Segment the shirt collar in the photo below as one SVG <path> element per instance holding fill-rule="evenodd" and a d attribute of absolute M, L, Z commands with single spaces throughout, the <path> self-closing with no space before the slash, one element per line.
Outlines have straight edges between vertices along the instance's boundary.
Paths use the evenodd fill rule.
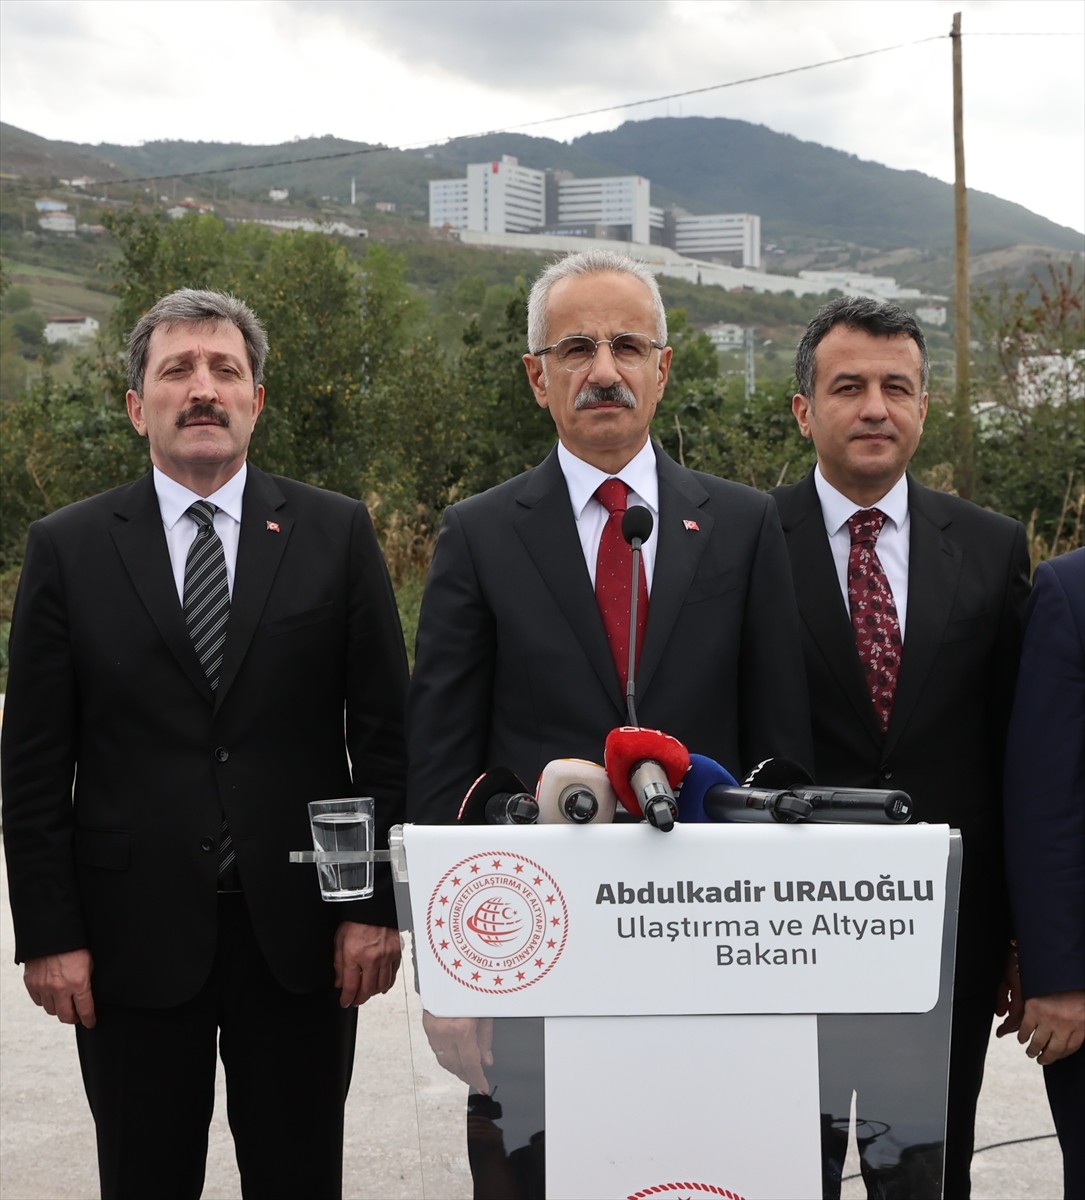
<path fill-rule="evenodd" d="M 575 518 L 579 521 L 588 503 L 601 483 L 612 477 L 620 478 L 658 517 L 659 505 L 659 488 L 655 452 L 649 438 L 639 452 L 613 477 L 576 456 L 559 441 L 557 450 L 559 462 L 566 481 Z"/>
<path fill-rule="evenodd" d="M 903 526 L 908 512 L 908 488 L 906 474 L 902 476 L 884 496 L 873 504 L 865 506 L 857 504 L 833 487 L 825 478 L 818 464 L 814 473 L 815 484 L 827 531 L 831 537 L 841 530 L 853 514 L 865 508 L 879 508 L 899 531 Z"/>
<path fill-rule="evenodd" d="M 194 502 L 203 498 L 167 475 L 155 466 L 153 470 L 153 480 L 165 529 L 171 530 Z M 205 498 L 237 522 L 241 521 L 244 488 L 247 475 L 247 462 L 243 462 L 241 467 L 220 489 Z"/>

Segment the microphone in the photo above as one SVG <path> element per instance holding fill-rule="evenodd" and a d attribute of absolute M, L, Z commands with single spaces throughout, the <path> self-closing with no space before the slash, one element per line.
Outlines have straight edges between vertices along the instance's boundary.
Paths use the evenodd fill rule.
<path fill-rule="evenodd" d="M 650 824 L 664 832 L 672 830 L 678 810 L 674 792 L 690 767 L 690 753 L 680 741 L 660 731 L 628 726 L 612 730 L 606 738 L 604 760 L 606 773 L 622 805 L 635 816 L 645 818 Z"/>
<path fill-rule="evenodd" d="M 626 509 L 621 522 L 622 536 L 632 548 L 632 562 L 629 640 L 626 691 L 627 716 L 630 726 L 638 726 L 635 708 L 635 673 L 637 642 L 639 577 L 641 565 L 642 545 L 651 535 L 654 525 L 654 519 L 650 510 L 639 504 Z"/>
<path fill-rule="evenodd" d="M 539 824 L 570 822 L 576 824 L 584 824 L 589 822 L 608 823 L 613 821 L 617 805 L 617 798 L 603 766 L 583 759 L 558 759 L 547 764 L 540 775 L 536 791 Z"/>
<path fill-rule="evenodd" d="M 715 785 L 709 788 L 704 797 L 704 810 L 711 821 L 759 821 L 829 823 L 863 823 L 896 824 L 908 822 L 912 811 L 911 799 L 904 791 L 823 786 L 812 783 L 804 769 L 786 759 L 770 759 L 758 764 L 741 787 Z"/>
<path fill-rule="evenodd" d="M 710 820 L 705 812 L 704 803 L 706 794 L 713 786 L 737 786 L 737 780 L 715 760 L 699 754 L 690 754 L 690 768 L 682 780 L 678 795 L 678 820 L 683 823 L 706 823 Z"/>
<path fill-rule="evenodd" d="M 514 772 L 505 768 L 493 768 L 483 773 L 470 787 L 461 804 L 456 820 L 462 824 L 519 825 L 536 823 L 539 805 Z"/>

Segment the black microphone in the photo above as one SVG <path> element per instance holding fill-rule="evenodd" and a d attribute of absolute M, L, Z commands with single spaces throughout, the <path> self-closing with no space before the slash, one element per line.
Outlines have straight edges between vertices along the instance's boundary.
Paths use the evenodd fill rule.
<path fill-rule="evenodd" d="M 622 536 L 632 548 L 632 584 L 630 608 L 630 630 L 627 671 L 626 698 L 628 720 L 630 726 L 638 725 L 635 707 L 635 676 L 638 608 L 639 576 L 641 565 L 642 545 L 650 536 L 654 527 L 654 519 L 650 510 L 642 505 L 635 505 L 626 509 L 621 522 Z"/>
<path fill-rule="evenodd" d="M 786 759 L 767 759 L 752 770 L 742 786 L 715 785 L 707 790 L 703 804 L 705 814 L 711 821 L 750 822 L 866 823 L 895 824 L 908 822 L 912 808 L 910 796 L 902 791 L 814 785 L 804 768 Z"/>
<path fill-rule="evenodd" d="M 474 782 L 462 801 L 457 820 L 460 824 L 489 824 L 500 825 L 537 823 L 538 806 L 534 796 L 527 792 L 523 783 L 512 771 L 504 768 L 490 768 Z"/>
<path fill-rule="evenodd" d="M 717 785 L 706 791 L 702 807 L 710 820 L 728 822 L 771 821 L 783 822 L 895 824 L 907 822 L 911 814 L 911 799 L 904 791 L 893 790 L 819 787 L 815 785 L 797 785 L 788 789 L 766 789 Z"/>

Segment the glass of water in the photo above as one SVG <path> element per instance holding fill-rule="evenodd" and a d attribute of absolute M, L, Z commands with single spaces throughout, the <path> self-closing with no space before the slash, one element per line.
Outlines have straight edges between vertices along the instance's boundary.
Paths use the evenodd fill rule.
<path fill-rule="evenodd" d="M 374 799 L 370 797 L 354 797 L 310 802 L 308 806 L 314 849 L 319 852 L 347 854 L 372 851 L 374 847 Z M 370 898 L 373 894 L 373 862 L 350 862 L 317 863 L 321 896 L 326 901 L 344 901 Z"/>

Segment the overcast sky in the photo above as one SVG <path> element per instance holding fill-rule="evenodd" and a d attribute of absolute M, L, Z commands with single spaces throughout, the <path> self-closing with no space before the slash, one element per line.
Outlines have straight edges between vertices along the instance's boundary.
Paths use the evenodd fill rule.
<path fill-rule="evenodd" d="M 564 140 L 631 120 L 662 116 L 722 116 L 745 120 L 889 165 L 953 181 L 951 29 L 953 12 L 962 11 L 967 182 L 1081 231 L 1085 227 L 1085 5 L 1077 0 L 490 0 L 125 0 L 1 0 L 0 5 L 0 118 L 51 140 L 128 144 L 167 139 L 273 144 L 328 133 L 353 140 L 413 147 L 463 135 L 531 125 L 524 131 Z M 721 88 L 716 85 L 894 46 L 904 48 L 794 74 Z M 653 102 L 582 117 L 571 114 L 644 100 Z M 702 87 L 716 89 L 671 100 L 661 98 Z"/>

